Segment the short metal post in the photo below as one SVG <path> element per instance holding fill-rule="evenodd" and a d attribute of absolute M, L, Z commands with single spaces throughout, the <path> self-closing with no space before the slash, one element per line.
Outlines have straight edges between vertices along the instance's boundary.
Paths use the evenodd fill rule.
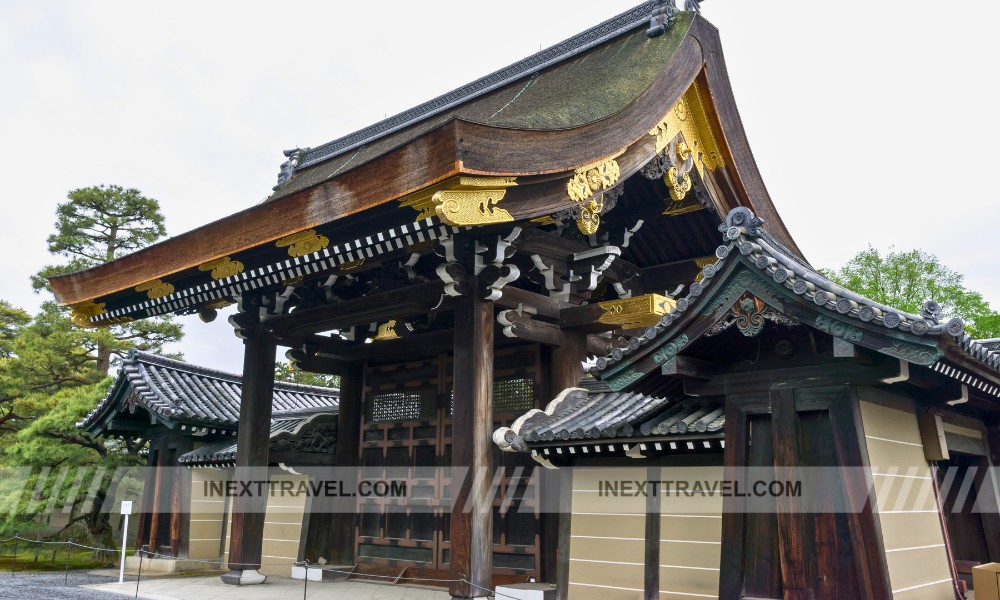
<path fill-rule="evenodd" d="M 69 539 L 66 544 L 66 559 L 65 574 L 64 585 L 68 585 L 68 575 L 70 560 L 70 548 L 73 540 Z"/>
<path fill-rule="evenodd" d="M 18 548 L 18 541 L 15 535 L 14 544 L 14 552 L 12 560 L 11 573 L 11 577 L 14 578 L 14 572 L 16 567 L 16 563 Z"/>
<path fill-rule="evenodd" d="M 306 559 L 304 566 L 304 574 L 305 572 L 304 581 L 303 600 L 307 600 L 307 592 L 309 576 L 309 564 Z"/>

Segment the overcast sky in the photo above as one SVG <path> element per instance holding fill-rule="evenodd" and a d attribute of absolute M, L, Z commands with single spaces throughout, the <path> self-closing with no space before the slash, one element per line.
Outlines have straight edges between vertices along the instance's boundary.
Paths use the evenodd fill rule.
<path fill-rule="evenodd" d="M 70 189 L 104 183 L 135 187 L 159 200 L 172 236 L 264 200 L 275 182 L 283 148 L 319 145 L 445 92 L 564 39 L 635 5 L 638 0 L 506 0 L 502 3 L 449 0 L 422 2 L 174 2 L 10 0 L 0 3 L 0 169 L 4 190 L 0 238 L 0 298 L 32 310 L 41 299 L 30 291 L 28 276 L 50 261 L 44 240 L 53 231 L 54 209 Z M 736 98 L 754 153 L 778 210 L 807 258 L 816 266 L 838 267 L 869 243 L 879 248 L 923 248 L 966 276 L 966 283 L 1000 308 L 1000 280 L 996 264 L 1000 217 L 994 180 L 1000 155 L 995 62 L 1000 56 L 1000 3 L 882 0 L 875 2 L 807 2 L 800 0 L 708 0 L 703 15 L 719 27 Z M 243 348 L 222 317 L 211 325 L 186 317 L 187 338 L 179 348 L 191 362 L 240 371 Z"/>

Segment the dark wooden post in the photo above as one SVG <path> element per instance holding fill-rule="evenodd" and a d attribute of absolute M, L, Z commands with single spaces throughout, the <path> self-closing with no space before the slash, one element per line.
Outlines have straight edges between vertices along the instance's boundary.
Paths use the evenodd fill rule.
<path fill-rule="evenodd" d="M 169 466 L 173 472 L 169 532 L 170 546 L 174 557 L 187 557 L 190 534 L 190 506 L 192 473 L 190 469 L 179 465 L 176 460 Z M 177 448 L 175 456 L 178 457 L 192 450 L 193 446 L 193 439 L 187 434 L 176 439 Z"/>
<path fill-rule="evenodd" d="M 542 473 L 541 506 L 549 508 L 559 508 L 559 512 L 546 512 L 541 515 L 541 541 L 539 550 L 542 554 L 541 560 L 543 580 L 557 583 L 557 598 L 564 600 L 568 597 L 568 581 L 571 535 L 571 475 L 568 471 L 564 473 Z M 587 356 L 586 333 L 567 329 L 564 333 L 564 344 L 551 349 L 548 363 L 550 387 L 548 395 L 542 399 L 542 408 L 565 388 L 577 386 L 583 374 L 582 362 Z"/>
<path fill-rule="evenodd" d="M 136 536 L 136 548 L 141 548 L 150 544 L 150 530 L 154 511 L 153 506 L 156 481 L 158 455 L 155 441 L 151 441 L 147 459 L 147 466 L 144 476 L 144 485 Z"/>
<path fill-rule="evenodd" d="M 658 493 L 650 493 L 646 498 L 645 537 L 646 541 L 644 577 L 644 600 L 658 600 L 660 596 L 660 585 L 661 513 L 662 499 Z M 647 471 L 647 481 L 659 481 L 661 477 L 661 468 L 657 466 L 648 466 Z"/>
<path fill-rule="evenodd" d="M 307 557 L 314 561 L 315 557 L 310 558 L 309 553 L 325 556 L 335 565 L 354 564 L 355 533 L 357 515 L 355 511 L 346 512 L 343 499 L 335 499 L 320 506 L 321 510 L 331 511 L 326 514 L 311 514 L 309 531 L 307 535 Z M 360 434 L 363 385 L 363 364 L 352 362 L 341 376 L 335 468 L 339 470 L 356 469 L 359 465 Z M 326 499 L 322 495 L 313 501 Z"/>
<path fill-rule="evenodd" d="M 493 361 L 493 303 L 483 300 L 474 293 L 457 299 L 455 310 L 454 345 L 454 395 L 452 467 L 469 469 L 455 493 L 451 522 L 450 578 L 469 581 L 450 583 L 450 594 L 457 598 L 473 598 L 486 597 L 492 588 L 492 500 L 489 495 L 493 474 L 491 460 Z"/>
<path fill-rule="evenodd" d="M 990 560 L 994 562 L 1000 561 L 1000 513 L 1000 482 L 997 477 L 997 465 L 1000 465 L 1000 420 L 994 419 L 984 425 L 983 430 L 987 454 L 984 461 L 988 471 L 982 476 L 982 483 L 977 489 L 977 505 L 983 525 Z"/>
<path fill-rule="evenodd" d="M 224 583 L 236 585 L 263 583 L 265 577 L 259 574 L 267 495 L 266 483 L 262 486 L 257 483 L 267 480 L 268 449 L 273 393 L 276 346 L 273 341 L 256 338 L 244 340 L 245 352 L 235 475 L 236 488 L 232 506 L 232 523 L 228 573 L 221 578 Z M 241 482 L 254 482 L 246 494 Z"/>
<path fill-rule="evenodd" d="M 152 510 L 149 515 L 149 533 L 147 543 L 150 551 L 154 552 L 158 552 L 159 548 L 159 539 L 162 535 L 159 529 L 163 507 L 164 500 L 163 495 L 166 457 L 168 453 L 166 447 L 162 440 L 158 440 L 156 453 L 157 457 L 154 478 L 154 486 L 152 496 Z"/>
<path fill-rule="evenodd" d="M 859 582 L 859 588 L 866 597 L 875 600 L 888 600 L 892 595 L 882 534 L 882 529 L 877 508 L 866 440 L 863 427 L 858 391 L 856 387 L 850 386 L 843 395 L 831 404 L 830 413 L 834 444 L 839 464 L 843 471 L 843 486 L 845 498 L 852 510 L 846 516 L 851 538 L 850 542 Z"/>
<path fill-rule="evenodd" d="M 790 498 L 783 496 L 778 498 L 778 513 L 777 517 L 779 550 L 782 583 L 785 600 L 812 600 L 814 596 L 810 587 L 811 555 L 807 548 L 812 532 L 806 515 L 790 506 Z M 772 440 L 774 451 L 774 466 L 781 468 L 786 475 L 794 473 L 799 461 L 799 431 L 798 416 L 795 410 L 793 389 L 778 389 L 771 392 L 772 428 Z"/>

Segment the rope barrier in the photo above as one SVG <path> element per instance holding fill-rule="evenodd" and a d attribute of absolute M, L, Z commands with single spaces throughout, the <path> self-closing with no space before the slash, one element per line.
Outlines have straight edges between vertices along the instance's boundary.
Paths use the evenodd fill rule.
<path fill-rule="evenodd" d="M 271 563 L 251 563 L 260 566 L 282 566 L 301 567 L 305 569 L 303 600 L 307 598 L 308 584 L 309 569 L 324 572 L 377 580 L 397 580 L 398 576 L 363 573 L 315 565 L 306 560 L 302 561 Z M 0 541 L 0 545 L 14 541 L 15 550 L 12 562 L 12 578 L 16 564 L 17 548 L 18 542 L 25 542 L 38 545 L 66 545 L 65 585 L 68 585 L 68 578 L 70 559 L 70 547 L 76 547 L 96 551 L 112 552 L 116 553 L 122 550 L 117 548 L 105 548 L 76 543 L 71 539 L 64 541 L 55 541 L 33 540 L 16 535 Z M 135 554 L 139 556 L 139 563 L 136 584 L 135 598 L 138 598 L 143 562 L 143 558 L 159 558 L 177 561 L 202 563 L 210 565 L 218 565 L 222 570 L 224 561 L 216 560 L 181 558 L 140 549 L 134 549 Z M 495 590 L 475 584 L 464 577 L 453 579 L 404 577 L 406 582 L 429 582 L 441 584 L 452 583 L 461 583 L 485 592 L 489 595 L 516 600 L 516 597 L 496 592 Z M 228 566 L 239 566 L 234 563 Z M 55 552 L 53 552 L 53 562 L 55 557 Z"/>

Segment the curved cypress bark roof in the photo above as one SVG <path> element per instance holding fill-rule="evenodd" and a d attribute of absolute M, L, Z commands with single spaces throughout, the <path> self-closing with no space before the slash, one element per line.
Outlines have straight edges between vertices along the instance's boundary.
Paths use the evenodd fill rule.
<path fill-rule="evenodd" d="M 502 205 L 519 225 L 577 206 L 565 186 L 577 170 L 616 155 L 623 181 L 654 159 L 658 152 L 652 132 L 688 91 L 696 88 L 704 100 L 706 125 L 720 146 L 721 213 L 735 206 L 748 206 L 771 222 L 772 232 L 786 247 L 798 252 L 770 200 L 751 153 L 728 80 L 717 30 L 696 13 L 680 13 L 665 34 L 651 39 L 645 35 L 653 5 L 651 1 L 534 56 L 398 116 L 312 150 L 294 153 L 284 168 L 285 184 L 266 202 L 90 270 L 52 278 L 52 286 L 60 303 L 83 308 L 81 322 L 93 325 L 189 310 L 220 300 L 248 281 L 247 272 L 281 270 L 313 260 L 305 274 L 334 268 L 317 252 L 289 259 L 281 240 L 314 229 L 333 244 L 356 252 L 355 238 L 380 241 L 394 230 L 416 227 L 430 233 L 445 225 L 436 217 L 415 219 L 413 210 L 392 203 L 460 175 L 517 178 Z M 230 276 L 209 277 L 210 265 L 218 260 L 247 270 Z M 145 294 L 153 283 L 158 295 Z"/>

